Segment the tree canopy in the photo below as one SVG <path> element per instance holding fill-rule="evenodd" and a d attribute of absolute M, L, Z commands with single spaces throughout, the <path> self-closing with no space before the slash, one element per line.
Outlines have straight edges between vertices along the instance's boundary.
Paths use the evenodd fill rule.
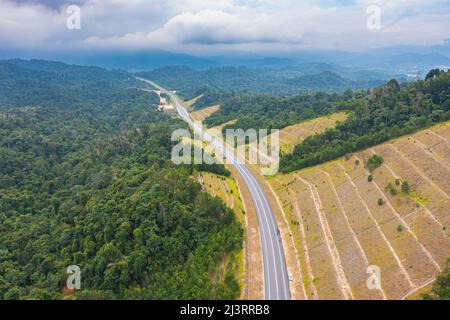
<path fill-rule="evenodd" d="M 293 154 L 284 156 L 281 161 L 281 171 L 287 172 L 322 163 L 337 158 L 346 154 L 376 145 L 396 137 L 412 133 L 441 121 L 446 121 L 450 119 L 450 71 L 435 72 L 425 80 L 400 85 L 397 81 L 393 80 L 381 87 L 374 89 L 367 97 L 355 97 L 346 103 L 340 104 L 337 109 L 350 111 L 351 115 L 346 121 L 340 124 L 334 129 L 329 129 L 322 134 L 311 136 L 295 147 Z"/>
<path fill-rule="evenodd" d="M 186 124 L 158 111 L 158 98 L 155 94 L 135 88 L 135 83 L 126 73 L 34 61 L 29 65 L 13 62 L 0 64 L 8 73 L 0 73 L 0 299 L 60 299 L 65 297 L 89 299 L 233 299 L 239 296 L 240 289 L 232 270 L 226 267 L 222 271 L 221 262 L 242 248 L 243 231 L 233 212 L 219 200 L 201 191 L 201 186 L 190 177 L 197 168 L 193 166 L 175 166 L 170 160 L 173 144 L 170 139 L 173 130 Z M 74 294 L 65 288 L 68 265 L 78 265 L 81 270 L 81 289 Z M 214 169 L 226 174 L 225 168 Z"/>

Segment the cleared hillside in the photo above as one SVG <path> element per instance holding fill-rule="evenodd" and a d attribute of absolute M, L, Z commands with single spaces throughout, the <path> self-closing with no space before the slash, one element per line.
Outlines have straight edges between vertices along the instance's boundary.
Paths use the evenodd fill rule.
<path fill-rule="evenodd" d="M 290 154 L 294 150 L 295 146 L 311 136 L 322 133 L 327 129 L 334 128 L 338 122 L 342 122 L 346 120 L 349 114 L 342 112 L 340 112 L 296 124 L 279 130 L 279 143 L 281 154 Z M 261 156 L 267 159 L 271 159 L 267 154 L 259 151 L 257 142 L 254 142 L 246 146 L 247 158 L 251 148 Z M 215 127 L 213 132 L 220 133 L 224 126 L 229 124 L 225 124 L 219 127 Z M 270 167 L 267 165 L 252 165 L 259 169 Z M 267 140 L 269 146 L 271 145 L 273 136 L 269 136 Z M 271 162 L 273 164 L 273 157 Z"/>
<path fill-rule="evenodd" d="M 386 81 L 390 76 L 367 70 L 359 70 L 358 74 L 345 68 L 336 65 L 322 64 L 302 64 L 283 68 L 251 68 L 240 66 L 211 68 L 204 70 L 198 70 L 183 66 L 168 66 L 154 70 L 138 73 L 138 75 L 155 81 L 168 88 L 178 90 L 183 98 L 189 99 L 209 90 L 223 90 L 229 92 L 237 92 L 268 93 L 278 95 L 293 95 L 302 92 L 310 91 L 343 92 L 349 88 L 356 90 L 374 87 Z"/>
<path fill-rule="evenodd" d="M 263 299 L 262 260 L 258 222 L 252 201 L 244 183 L 239 181 L 241 176 L 229 167 L 234 179 L 225 178 L 209 173 L 202 173 L 200 178 L 204 189 L 212 195 L 220 198 L 236 212 L 238 217 L 242 217 L 242 199 L 248 210 L 241 222 L 246 225 L 246 234 L 244 248 L 244 273 L 236 275 L 241 284 L 241 297 L 251 299 Z M 289 272 L 293 274 L 293 280 L 291 284 L 291 291 L 293 299 L 304 299 L 305 295 L 302 285 L 298 266 L 296 250 L 292 239 L 289 235 L 289 226 L 280 209 L 275 197 L 261 173 L 262 166 L 249 165 L 254 175 L 260 182 L 264 190 L 269 196 L 269 200 L 280 223 L 279 227 L 287 262 Z M 335 126 L 337 121 L 343 121 L 348 116 L 344 113 L 338 113 L 303 122 L 281 130 L 280 135 L 286 139 L 280 142 L 283 148 L 293 148 L 295 144 L 311 135 L 316 134 Z M 190 113 L 193 119 L 200 121 L 217 111 L 218 107 L 214 106 Z M 207 129 L 208 133 L 219 138 L 225 125 L 234 124 L 233 120 L 219 126 Z M 232 186 L 238 183 L 239 189 L 235 190 Z"/>
<path fill-rule="evenodd" d="M 269 180 L 278 197 L 289 222 L 291 231 L 299 257 L 304 287 L 310 299 L 403 299 L 432 283 L 446 263 L 450 253 L 450 241 L 448 229 L 450 218 L 450 122 L 420 132 L 411 136 L 403 137 L 338 160 L 300 171 L 274 177 Z M 369 290 L 366 282 L 368 278 L 367 266 L 377 265 L 381 271 L 381 289 Z M 383 164 L 371 172 L 365 167 L 366 160 L 375 154 L 380 155 L 384 158 Z"/>
<path fill-rule="evenodd" d="M 304 141 L 295 147 L 293 153 L 282 157 L 280 165 L 282 173 L 287 173 L 327 162 L 350 153 L 360 151 L 402 136 L 409 135 L 439 123 L 450 120 L 450 102 L 449 98 L 450 86 L 450 71 L 445 71 L 434 69 L 429 72 L 425 80 L 412 83 L 400 84 L 395 80 L 389 81 L 386 85 L 372 90 L 370 94 L 360 99 L 354 99 L 340 106 L 338 110 L 348 110 L 353 112 L 348 120 L 332 129 Z"/>
<path fill-rule="evenodd" d="M 220 108 L 220 106 L 219 105 L 216 105 L 209 107 L 193 112 L 190 114 L 193 120 L 195 121 L 202 122 L 213 114 L 217 112 Z"/>
<path fill-rule="evenodd" d="M 290 126 L 280 130 L 280 146 L 281 152 L 286 153 L 292 153 L 295 146 L 305 140 L 307 137 L 324 132 L 326 129 L 335 127 L 335 126 L 338 121 L 342 122 L 347 119 L 347 114 L 342 112 L 343 113 L 335 113 L 331 115 L 322 117 Z"/>

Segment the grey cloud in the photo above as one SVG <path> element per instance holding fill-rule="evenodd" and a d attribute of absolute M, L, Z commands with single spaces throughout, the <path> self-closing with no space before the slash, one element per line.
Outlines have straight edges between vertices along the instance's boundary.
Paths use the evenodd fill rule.
<path fill-rule="evenodd" d="M 154 48 L 181 51 L 225 50 L 234 48 L 254 50 L 288 50 L 292 48 L 331 49 L 350 50 L 403 44 L 436 43 L 450 37 L 449 0 L 415 0 L 401 1 L 381 0 L 383 29 L 379 32 L 372 32 L 367 29 L 366 23 L 367 17 L 366 8 L 374 0 L 306 0 L 301 2 L 292 0 L 59 0 L 0 0 L 0 47 L 54 48 L 87 49 L 121 49 L 130 50 Z M 62 8 L 70 4 L 80 4 L 82 9 L 82 29 L 75 32 L 65 29 L 66 12 Z"/>
<path fill-rule="evenodd" d="M 82 5 L 90 1 L 88 0 L 6 0 L 13 3 L 14 3 L 18 5 L 41 5 L 54 10 L 58 10 L 62 8 L 63 7 L 70 5 Z"/>

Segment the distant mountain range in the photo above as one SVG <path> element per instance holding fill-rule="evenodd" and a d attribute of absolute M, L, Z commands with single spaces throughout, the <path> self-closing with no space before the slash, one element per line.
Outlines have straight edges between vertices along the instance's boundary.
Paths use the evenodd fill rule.
<path fill-rule="evenodd" d="M 316 74 L 305 75 L 293 78 L 287 81 L 287 82 L 297 87 L 299 91 L 319 90 L 322 89 L 325 91 L 329 91 L 342 92 L 348 89 L 365 89 L 378 86 L 384 83 L 383 79 L 373 80 L 360 80 L 358 81 L 345 78 L 337 74 L 330 71 L 323 71 L 323 72 Z"/>
<path fill-rule="evenodd" d="M 376 87 L 394 78 L 400 81 L 409 81 L 424 77 L 429 70 L 437 67 L 447 69 L 450 65 L 450 59 L 441 53 L 427 52 L 411 52 L 403 53 L 386 49 L 367 53 L 329 52 L 305 52 L 287 57 L 270 57 L 246 55 L 199 57 L 162 51 L 157 51 L 134 53 L 116 53 L 82 54 L 74 56 L 67 56 L 66 59 L 75 64 L 101 67 L 111 69 L 127 70 L 130 78 L 135 73 L 158 82 L 162 85 L 178 90 L 185 98 L 192 97 L 207 90 L 218 90 L 263 93 L 278 95 L 292 95 L 307 91 L 342 92 L 348 89 L 358 90 Z M 11 59 L 6 61 L 17 66 L 38 71 L 56 72 L 72 67 L 75 71 L 79 66 L 40 60 Z"/>
<path fill-rule="evenodd" d="M 204 69 L 228 66 L 245 66 L 249 68 L 274 68 L 279 69 L 303 64 L 320 63 L 333 64 L 350 68 L 368 69 L 374 71 L 386 72 L 392 74 L 406 74 L 422 76 L 431 69 L 437 67 L 446 68 L 450 67 L 450 43 L 440 46 L 418 47 L 399 47 L 374 49 L 363 52 L 329 51 L 304 51 L 278 56 L 262 55 L 246 53 L 230 53 L 213 56 L 196 56 L 188 54 L 176 53 L 160 50 L 143 51 L 133 52 L 113 51 L 109 52 L 101 51 L 96 52 L 80 51 L 73 53 L 33 52 L 35 53 L 17 51 L 11 52 L 0 49 L 0 58 L 14 58 L 55 60 L 82 65 L 92 65 L 99 66 L 109 69 L 122 69 L 132 71 L 152 70 L 167 66 L 186 66 L 196 69 Z M 320 71 L 331 71 L 328 69 Z"/>
<path fill-rule="evenodd" d="M 335 64 L 352 68 L 360 68 L 398 73 L 426 72 L 435 67 L 450 67 L 450 58 L 440 53 L 423 53 L 407 52 L 398 54 L 382 53 L 378 54 L 369 52 L 365 53 L 301 53 L 287 57 L 270 57 L 245 55 L 200 57 L 163 51 L 150 51 L 152 52 L 128 53 L 113 53 L 74 57 L 69 61 L 78 64 L 86 64 L 99 66 L 111 69 L 124 69 L 132 71 L 138 71 L 149 70 L 171 65 L 186 66 L 197 69 L 203 69 L 228 66 L 245 66 L 251 68 L 276 68 L 291 67 L 299 64 L 312 63 L 320 63 Z"/>
<path fill-rule="evenodd" d="M 219 67 L 199 70 L 184 66 L 170 66 L 138 73 L 138 75 L 155 81 L 164 86 L 178 91 L 186 99 L 196 96 L 208 90 L 214 90 L 240 92 L 263 93 L 278 95 L 293 95 L 307 91 L 342 92 L 348 89 L 359 90 L 379 86 L 396 76 L 391 74 L 343 67 L 337 65 L 321 63 L 305 63 L 301 64 L 283 67 L 261 67 L 257 68 L 237 67 Z"/>
<path fill-rule="evenodd" d="M 450 67 L 450 60 L 448 57 L 438 53 L 431 53 L 423 54 L 410 52 L 396 55 L 362 55 L 353 57 L 346 61 L 340 61 L 341 64 L 356 67 L 368 68 L 382 70 L 394 70 L 398 72 L 425 71 L 435 67 L 448 68 Z"/>

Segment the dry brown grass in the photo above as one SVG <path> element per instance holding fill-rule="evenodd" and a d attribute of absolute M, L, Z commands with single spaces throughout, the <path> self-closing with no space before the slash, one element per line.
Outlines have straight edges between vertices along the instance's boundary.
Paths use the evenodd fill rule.
<path fill-rule="evenodd" d="M 304 122 L 291 126 L 285 128 L 280 131 L 280 147 L 282 152 L 287 154 L 291 153 L 294 149 L 295 145 L 299 144 L 308 137 L 312 135 L 322 133 L 327 129 L 335 126 L 337 121 L 341 122 L 345 121 L 347 117 L 347 113 L 336 113 L 331 115 L 314 119 L 309 121 Z"/>
<path fill-rule="evenodd" d="M 185 109 L 186 108 L 188 111 L 192 111 L 193 109 L 193 104 L 195 104 L 198 100 L 204 96 L 204 94 L 202 94 L 198 96 L 193 98 L 190 100 L 184 102 Z"/>
<path fill-rule="evenodd" d="M 201 122 L 205 120 L 205 119 L 209 117 L 220 109 L 220 107 L 219 105 L 215 105 L 215 106 L 208 107 L 197 111 L 191 112 L 191 117 L 194 121 Z"/>
<path fill-rule="evenodd" d="M 313 298 L 316 290 L 319 299 L 342 299 L 346 280 L 355 299 L 400 299 L 406 294 L 417 299 L 418 294 L 430 286 L 423 286 L 435 278 L 445 264 L 450 252 L 450 240 L 448 232 L 448 223 L 450 219 L 450 175 L 449 150 L 450 122 L 358 153 L 346 159 L 342 159 L 287 175 L 278 175 L 269 180 L 289 220 L 290 228 L 299 257 L 305 287 L 309 297 Z M 378 265 L 381 270 L 381 290 L 368 290 L 366 283 L 368 278 L 367 269 L 368 265 Z M 383 155 L 385 163 L 373 172 L 374 181 L 368 182 L 369 171 L 364 167 L 365 160 L 375 153 Z M 408 180 L 412 190 L 407 194 L 401 191 L 400 183 Z M 398 194 L 392 194 L 386 187 L 390 183 L 395 186 Z M 378 199 L 383 199 L 384 204 L 379 204 Z M 345 276 L 339 275 L 342 268 Z"/>

